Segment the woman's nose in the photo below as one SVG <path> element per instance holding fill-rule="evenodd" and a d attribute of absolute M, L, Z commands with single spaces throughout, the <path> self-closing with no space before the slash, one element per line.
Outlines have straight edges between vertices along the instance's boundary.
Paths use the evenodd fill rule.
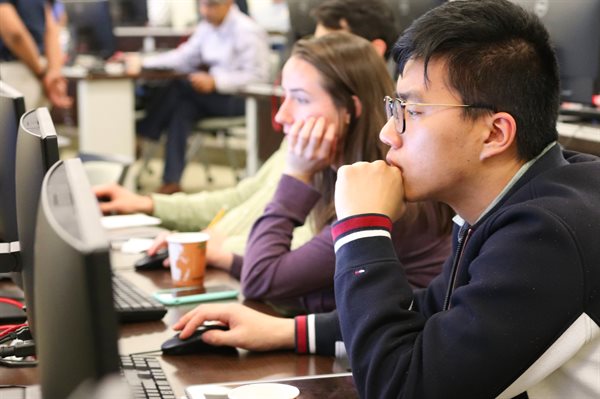
<path fill-rule="evenodd" d="M 277 123 L 282 125 L 294 123 L 291 117 L 289 102 L 286 98 L 280 106 L 275 116 L 275 120 Z"/>

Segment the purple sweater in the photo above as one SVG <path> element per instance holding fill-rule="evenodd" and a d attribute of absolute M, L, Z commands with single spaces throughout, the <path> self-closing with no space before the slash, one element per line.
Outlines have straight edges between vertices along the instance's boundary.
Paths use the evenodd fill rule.
<path fill-rule="evenodd" d="M 272 200 L 267 206 L 262 216 L 255 222 L 248 239 L 245 257 L 235 256 L 232 274 L 240 276 L 243 293 L 246 298 L 266 300 L 301 312 L 325 312 L 336 308 L 333 290 L 333 278 L 335 267 L 335 256 L 331 234 L 331 226 L 327 226 L 301 247 L 294 250 L 290 249 L 294 228 L 305 223 L 307 217 L 320 198 L 320 194 L 313 187 L 287 175 L 283 175 Z M 450 235 L 439 236 L 435 209 L 432 204 L 427 203 L 415 222 L 407 230 L 401 219 L 393 225 L 392 237 L 395 250 L 399 255 L 408 281 L 414 287 L 425 287 L 441 270 L 442 264 L 449 254 L 451 249 Z"/>

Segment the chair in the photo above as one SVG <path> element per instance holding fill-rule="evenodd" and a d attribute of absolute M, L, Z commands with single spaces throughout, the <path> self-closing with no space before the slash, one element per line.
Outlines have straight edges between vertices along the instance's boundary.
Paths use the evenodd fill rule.
<path fill-rule="evenodd" d="M 233 137 L 245 137 L 245 116 L 233 116 L 231 117 L 215 117 L 203 119 L 196 124 L 195 130 L 190 137 L 190 141 L 186 156 L 186 160 L 188 163 L 198 156 L 200 157 L 204 167 L 208 182 L 213 181 L 208 160 L 206 153 L 205 136 L 207 133 L 215 136 L 220 143 L 225 152 L 230 167 L 237 182 L 243 177 L 237 171 L 240 165 L 233 150 L 230 145 L 230 139 Z"/>
<path fill-rule="evenodd" d="M 78 156 L 81 160 L 91 185 L 95 185 L 114 182 L 120 185 L 124 185 L 126 177 L 133 160 L 129 157 L 116 155 L 104 155 L 89 153 L 79 153 Z"/>
<path fill-rule="evenodd" d="M 230 138 L 245 138 L 246 134 L 245 128 L 246 122 L 246 116 L 231 116 L 229 117 L 215 117 L 205 118 L 199 121 L 195 126 L 188 139 L 188 147 L 185 158 L 187 163 L 196 158 L 200 158 L 205 170 L 208 183 L 212 182 L 213 178 L 210 172 L 209 160 L 206 153 L 205 136 L 208 135 L 216 137 L 225 152 L 228 162 L 237 181 L 241 180 L 243 173 L 238 171 L 241 164 L 237 159 L 235 152 L 230 145 Z M 164 143 L 162 139 L 158 141 L 146 140 L 142 140 L 141 152 L 140 156 L 142 163 L 140 170 L 136 177 L 136 185 L 139 190 L 141 187 L 141 177 L 144 172 L 153 173 L 149 166 L 150 159 L 154 157 L 159 149 Z M 270 68 L 269 82 L 274 82 L 280 70 L 281 59 L 281 55 L 275 51 L 271 51 L 269 56 Z"/>

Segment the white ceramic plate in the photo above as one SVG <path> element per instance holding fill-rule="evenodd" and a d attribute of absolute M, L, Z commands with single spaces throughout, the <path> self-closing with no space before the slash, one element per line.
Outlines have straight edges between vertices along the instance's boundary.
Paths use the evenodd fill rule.
<path fill-rule="evenodd" d="M 276 383 L 257 383 L 255 384 L 244 385 L 231 390 L 228 395 L 228 399 L 293 399 L 299 396 L 300 392 L 299 389 L 291 385 Z"/>

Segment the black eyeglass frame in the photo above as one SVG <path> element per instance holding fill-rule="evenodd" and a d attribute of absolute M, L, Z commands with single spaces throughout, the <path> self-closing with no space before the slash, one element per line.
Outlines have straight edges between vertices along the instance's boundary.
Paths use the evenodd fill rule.
<path fill-rule="evenodd" d="M 390 96 L 384 96 L 384 104 L 386 115 L 388 120 L 393 117 L 394 118 L 395 128 L 398 134 L 404 134 L 406 130 L 406 107 L 410 105 L 419 106 L 429 106 L 452 107 L 469 108 L 486 109 L 493 112 L 497 112 L 495 108 L 489 105 L 483 104 L 458 104 L 436 103 L 417 103 L 411 102 L 398 98 L 394 98 Z M 399 114 L 403 115 L 401 121 Z M 397 128 L 401 125 L 401 129 Z"/>

